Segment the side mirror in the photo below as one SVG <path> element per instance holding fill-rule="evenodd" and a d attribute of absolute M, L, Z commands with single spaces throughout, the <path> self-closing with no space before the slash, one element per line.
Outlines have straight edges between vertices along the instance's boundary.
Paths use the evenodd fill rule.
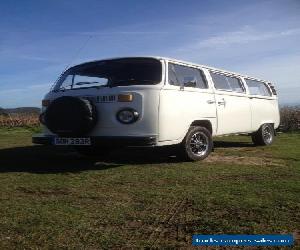
<path fill-rule="evenodd" d="M 183 80 L 183 86 L 186 87 L 196 87 L 196 82 L 197 82 L 195 77 L 191 76 L 185 76 Z"/>
<path fill-rule="evenodd" d="M 187 81 L 189 82 L 184 82 L 184 86 L 187 87 L 196 87 L 196 81 Z"/>

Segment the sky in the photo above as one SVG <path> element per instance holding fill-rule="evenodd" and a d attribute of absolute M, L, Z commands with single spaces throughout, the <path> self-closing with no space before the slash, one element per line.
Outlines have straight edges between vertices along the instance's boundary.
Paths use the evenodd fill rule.
<path fill-rule="evenodd" d="M 8 108 L 24 106 L 41 106 L 41 100 L 54 82 L 65 68 L 86 61 L 113 57 L 150 55 L 165 56 L 211 66 L 249 75 L 274 82 L 279 94 L 280 104 L 300 103 L 300 0 L 274 0 L 270 1 L 258 0 L 205 1 L 137 0 L 119 1 L 77 0 L 25 1 L 0 1 L 0 107 Z"/>

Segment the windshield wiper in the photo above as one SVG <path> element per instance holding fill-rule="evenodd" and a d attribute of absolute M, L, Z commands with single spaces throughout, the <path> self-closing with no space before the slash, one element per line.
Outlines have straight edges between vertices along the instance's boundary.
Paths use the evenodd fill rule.
<path fill-rule="evenodd" d="M 65 88 L 67 87 L 71 87 L 72 85 L 69 85 L 65 87 L 60 87 L 59 89 L 53 90 L 53 92 L 57 92 L 61 91 L 63 92 L 67 90 L 73 90 L 85 88 L 97 88 L 108 87 L 110 86 L 106 84 L 104 85 L 92 86 L 73 88 L 73 87 L 71 88 Z M 98 82 L 79 82 L 73 85 L 74 86 L 74 85 L 78 86 L 92 84 L 100 83 Z"/>
<path fill-rule="evenodd" d="M 71 89 L 71 87 L 73 85 L 68 85 L 64 87 L 60 87 L 59 89 L 53 91 L 56 92 L 63 91 L 63 93 L 66 89 L 67 90 Z M 66 88 L 69 87 L 70 87 L 70 88 Z"/>
<path fill-rule="evenodd" d="M 99 84 L 99 82 L 78 82 L 76 83 L 74 84 L 79 86 L 82 85 L 95 84 Z"/>

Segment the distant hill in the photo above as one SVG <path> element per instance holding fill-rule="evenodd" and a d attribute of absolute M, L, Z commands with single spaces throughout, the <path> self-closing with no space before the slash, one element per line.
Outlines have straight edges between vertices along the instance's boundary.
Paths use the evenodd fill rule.
<path fill-rule="evenodd" d="M 0 107 L 0 116 L 8 116 L 8 114 L 6 110 Z"/>
<path fill-rule="evenodd" d="M 299 107 L 300 106 L 300 102 L 293 102 L 291 103 L 280 103 L 279 106 L 282 107 Z"/>
<path fill-rule="evenodd" d="M 5 113 L 10 114 L 39 114 L 41 110 L 39 109 L 41 108 L 33 107 L 20 107 L 18 108 L 2 109 Z M 1 109 L 0 107 L 0 111 L 1 113 Z"/>

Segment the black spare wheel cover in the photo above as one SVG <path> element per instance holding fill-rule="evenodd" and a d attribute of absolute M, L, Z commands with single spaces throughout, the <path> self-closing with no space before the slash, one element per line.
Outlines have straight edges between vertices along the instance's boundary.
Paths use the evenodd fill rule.
<path fill-rule="evenodd" d="M 92 129 L 95 125 L 97 121 L 97 113 L 95 107 L 89 100 L 81 98 L 68 96 L 64 96 L 58 98 L 51 102 L 45 113 L 45 124 L 51 132 L 63 136 L 75 136 L 82 135 L 86 133 Z"/>

